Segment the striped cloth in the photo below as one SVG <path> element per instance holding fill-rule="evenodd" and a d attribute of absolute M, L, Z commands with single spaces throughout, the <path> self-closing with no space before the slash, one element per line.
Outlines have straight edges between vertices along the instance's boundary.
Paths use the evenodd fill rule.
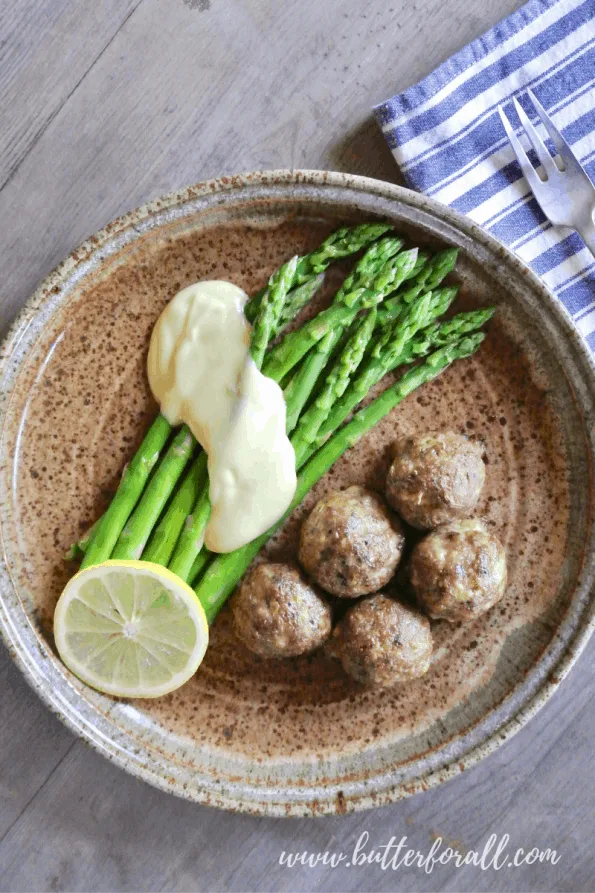
<path fill-rule="evenodd" d="M 595 0 L 533 0 L 448 60 L 420 83 L 374 108 L 377 119 L 410 187 L 442 201 L 482 225 L 526 261 L 560 299 L 594 352 L 595 348 L 595 261 L 578 235 L 560 227 L 551 227 L 533 198 L 506 137 L 496 106 L 501 103 L 518 134 L 522 131 L 510 97 L 516 95 L 534 122 L 538 122 L 524 90 L 530 86 L 585 166 L 590 178 L 595 180 Z M 541 136 L 547 137 L 542 125 L 538 126 Z"/>

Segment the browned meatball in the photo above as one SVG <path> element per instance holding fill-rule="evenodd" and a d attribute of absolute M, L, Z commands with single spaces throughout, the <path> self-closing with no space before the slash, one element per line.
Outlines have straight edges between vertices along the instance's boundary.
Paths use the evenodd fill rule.
<path fill-rule="evenodd" d="M 485 466 L 483 460 L 483 447 L 464 436 L 451 432 L 404 438 L 395 445 L 395 457 L 388 474 L 386 493 L 389 504 L 396 509 L 406 522 L 418 529 L 430 529 L 471 514 L 476 505 L 485 481 Z"/>
<path fill-rule="evenodd" d="M 430 624 L 427 618 L 420 613 L 382 594 L 378 594 L 370 598 L 364 599 L 352 607 L 335 629 L 331 640 L 335 654 L 341 661 L 346 672 L 358 681 L 368 686 L 385 687 L 424 675 L 429 669 L 433 646 Z"/>
<path fill-rule="evenodd" d="M 336 492 L 319 501 L 302 525 L 298 558 L 305 569 L 321 587 L 331 594 L 342 597 L 355 597 L 377 591 L 386 584 L 395 572 L 403 551 L 404 537 L 401 521 L 394 517 L 376 494 L 359 486 L 352 486 L 344 491 Z"/>
<path fill-rule="evenodd" d="M 331 631 L 331 611 L 327 600 L 303 579 L 299 571 L 289 565 L 273 563 L 263 563 L 254 567 L 245 577 L 231 600 L 232 619 L 234 631 L 238 639 L 251 651 L 266 658 L 275 658 L 296 656 L 314 650 L 328 637 Z"/>
<path fill-rule="evenodd" d="M 451 622 L 472 620 L 487 611 L 503 597 L 507 580 L 506 556 L 504 548 L 496 536 L 490 533 L 482 521 L 474 519 L 454 522 L 444 526 L 429 534 L 417 544 L 412 554 L 410 566 L 410 578 L 420 605 L 433 619 L 444 619 Z"/>

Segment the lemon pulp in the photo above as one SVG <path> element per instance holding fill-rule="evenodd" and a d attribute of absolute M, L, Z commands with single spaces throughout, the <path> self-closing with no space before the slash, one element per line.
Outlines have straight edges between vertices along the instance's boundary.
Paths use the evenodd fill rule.
<path fill-rule="evenodd" d="M 192 589 L 179 577 L 159 565 L 137 561 L 111 560 L 82 571 L 70 580 L 60 597 L 54 614 L 54 631 L 56 646 L 64 663 L 81 680 L 103 693 L 122 697 L 139 698 L 159 697 L 183 685 L 198 670 L 208 643 L 208 626 L 204 611 Z"/>

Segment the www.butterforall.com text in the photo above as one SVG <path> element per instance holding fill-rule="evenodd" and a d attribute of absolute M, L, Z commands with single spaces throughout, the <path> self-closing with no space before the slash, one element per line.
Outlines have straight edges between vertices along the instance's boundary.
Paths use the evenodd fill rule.
<path fill-rule="evenodd" d="M 399 839 L 391 837 L 388 843 L 369 847 L 369 833 L 364 830 L 350 852 L 282 852 L 279 858 L 279 864 L 287 868 L 298 866 L 313 868 L 324 866 L 335 868 L 341 865 L 348 867 L 378 866 L 383 870 L 397 870 L 401 868 L 418 868 L 429 874 L 438 866 L 450 864 L 457 868 L 472 865 L 484 871 L 523 867 L 538 862 L 555 866 L 560 860 L 561 856 L 556 850 L 518 847 L 514 850 L 510 845 L 510 835 L 504 834 L 498 839 L 496 834 L 491 834 L 482 848 L 462 853 L 450 846 L 445 846 L 442 838 L 437 838 L 426 854 L 408 846 L 408 839 L 405 834 Z"/>

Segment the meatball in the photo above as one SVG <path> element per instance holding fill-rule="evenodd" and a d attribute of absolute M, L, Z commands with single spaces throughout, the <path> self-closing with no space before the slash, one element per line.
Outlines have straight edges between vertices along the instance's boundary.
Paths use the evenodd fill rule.
<path fill-rule="evenodd" d="M 412 526 L 418 529 L 430 529 L 471 514 L 476 505 L 485 481 L 485 466 L 483 460 L 484 448 L 464 436 L 451 432 L 404 438 L 396 444 L 394 460 L 389 471 L 386 487 L 386 494 L 389 504 Z"/>
<path fill-rule="evenodd" d="M 485 612 L 501 599 L 505 590 L 507 579 L 506 557 L 504 548 L 496 536 L 489 532 L 484 523 L 477 519 L 452 522 L 431 533 L 418 543 L 413 551 L 410 564 L 410 578 L 420 605 L 433 619 L 444 619 L 452 622 L 472 620 Z"/>
<path fill-rule="evenodd" d="M 293 657 L 314 650 L 328 637 L 331 631 L 331 611 L 327 600 L 303 579 L 299 571 L 289 565 L 273 563 L 261 563 L 248 572 L 231 600 L 232 621 L 235 635 L 249 650 L 265 658 Z"/>
<path fill-rule="evenodd" d="M 368 686 L 386 687 L 424 675 L 429 669 L 433 646 L 430 623 L 424 615 L 382 594 L 378 594 L 370 598 L 364 599 L 352 607 L 335 629 L 331 641 L 336 655 L 340 660 L 346 672 L 356 680 Z"/>
<path fill-rule="evenodd" d="M 318 502 L 301 527 L 299 558 L 303 567 L 322 588 L 335 596 L 352 598 L 377 591 L 385 585 L 394 574 L 404 548 L 404 536 L 401 522 L 394 517 L 376 494 L 359 486 L 352 486 L 344 491 L 336 492 Z"/>

